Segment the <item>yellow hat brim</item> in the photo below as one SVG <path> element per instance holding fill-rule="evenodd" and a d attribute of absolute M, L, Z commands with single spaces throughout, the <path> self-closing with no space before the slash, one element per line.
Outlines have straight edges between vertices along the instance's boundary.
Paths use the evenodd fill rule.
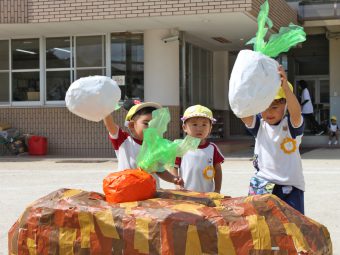
<path fill-rule="evenodd" d="M 126 121 L 130 121 L 137 112 L 144 108 L 151 107 L 157 109 L 159 109 L 163 107 L 159 104 L 154 102 L 144 102 L 146 103 L 142 103 L 134 105 L 128 112 L 125 119 Z"/>

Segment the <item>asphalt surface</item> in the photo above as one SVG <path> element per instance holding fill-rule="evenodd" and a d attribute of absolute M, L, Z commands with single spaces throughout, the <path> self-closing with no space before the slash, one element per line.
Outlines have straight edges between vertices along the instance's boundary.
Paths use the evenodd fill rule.
<path fill-rule="evenodd" d="M 8 254 L 7 241 L 7 233 L 11 226 L 30 203 L 51 192 L 61 188 L 72 188 L 102 192 L 102 181 L 105 176 L 116 169 L 117 161 L 110 159 L 71 159 L 22 157 L 18 158 L 8 157 L 0 157 L 0 255 Z M 306 182 L 305 203 L 305 211 L 307 216 L 326 226 L 331 235 L 335 255 L 340 254 L 340 172 L 340 149 L 332 149 L 324 148 L 304 152 L 302 156 Z M 229 154 L 223 165 L 223 173 L 222 194 L 233 196 L 246 196 L 248 188 L 248 182 L 253 172 L 250 159 L 251 149 Z M 173 188 L 172 184 L 161 181 L 161 188 Z"/>

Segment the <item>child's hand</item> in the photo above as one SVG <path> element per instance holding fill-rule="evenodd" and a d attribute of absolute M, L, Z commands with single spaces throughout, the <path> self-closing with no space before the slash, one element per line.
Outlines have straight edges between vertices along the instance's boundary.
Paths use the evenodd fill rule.
<path fill-rule="evenodd" d="M 280 76 L 281 81 L 281 85 L 283 89 L 287 89 L 285 88 L 289 89 L 289 86 L 287 80 L 287 76 L 282 65 L 281 64 L 278 68 L 278 72 Z"/>
<path fill-rule="evenodd" d="M 184 182 L 182 178 L 177 176 L 176 175 L 173 179 L 173 183 L 180 187 L 182 190 L 184 187 Z"/>

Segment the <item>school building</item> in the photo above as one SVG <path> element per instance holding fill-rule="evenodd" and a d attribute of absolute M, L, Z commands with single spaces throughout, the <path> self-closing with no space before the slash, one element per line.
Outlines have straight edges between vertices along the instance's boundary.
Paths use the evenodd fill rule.
<path fill-rule="evenodd" d="M 229 0 L 221 1 L 199 0 L 40 0 L 0 0 L 0 122 L 5 122 L 25 133 L 47 136 L 50 155 L 108 157 L 115 155 L 102 122 L 97 123 L 84 120 L 70 113 L 65 106 L 64 97 L 69 85 L 78 78 L 93 75 L 106 75 L 116 80 L 120 86 L 123 98 L 133 98 L 160 103 L 170 108 L 172 119 L 167 135 L 171 138 L 179 138 L 181 134 L 180 114 L 188 106 L 199 103 L 213 109 L 217 121 L 211 135 L 211 139 L 225 141 L 237 138 L 249 137 L 244 127 L 230 110 L 228 102 L 228 81 L 238 51 L 245 48 L 245 43 L 255 35 L 257 30 L 257 15 L 264 0 Z M 320 121 L 327 120 L 331 114 L 340 117 L 340 7 L 336 1 L 296 1 L 270 0 L 270 17 L 275 25 L 270 33 L 276 33 L 280 27 L 293 23 L 302 25 L 307 33 L 307 41 L 279 57 L 285 68 L 292 83 L 303 79 L 307 81 L 314 101 L 316 118 Z M 115 120 L 122 125 L 126 112 L 122 109 L 114 113 Z M 304 140 L 314 143 L 319 142 L 308 136 Z"/>

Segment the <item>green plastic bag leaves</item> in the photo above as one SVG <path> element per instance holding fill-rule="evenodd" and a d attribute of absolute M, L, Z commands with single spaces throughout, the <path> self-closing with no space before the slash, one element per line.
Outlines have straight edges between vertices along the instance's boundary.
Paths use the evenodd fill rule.
<path fill-rule="evenodd" d="M 270 57 L 274 57 L 278 56 L 281 52 L 287 52 L 289 49 L 297 44 L 306 40 L 306 35 L 302 27 L 293 24 L 289 24 L 289 26 L 280 28 L 279 33 L 271 35 L 268 42 L 265 42 L 264 39 L 269 29 L 273 27 L 272 21 L 268 18 L 269 10 L 269 4 L 267 0 L 261 5 L 257 20 L 258 22 L 258 30 L 255 37 L 248 41 L 246 44 L 253 44 L 254 51 L 262 53 Z M 266 23 L 269 28 L 266 28 Z"/>
<path fill-rule="evenodd" d="M 159 135 L 159 136 L 163 137 L 164 134 L 167 130 L 167 126 L 170 121 L 170 113 L 168 108 L 162 108 L 152 112 L 152 119 L 149 123 L 149 128 L 153 128 L 156 129 Z"/>
<path fill-rule="evenodd" d="M 296 45 L 297 44 L 306 40 L 306 35 L 302 27 L 295 25 L 291 23 L 288 27 L 284 27 L 280 28 L 280 30 L 278 34 L 274 34 L 270 37 L 268 42 L 266 46 L 263 50 L 262 53 L 270 57 L 275 57 L 281 53 L 283 52 L 287 52 L 291 47 Z"/>
<path fill-rule="evenodd" d="M 193 150 L 197 148 L 200 142 L 200 139 L 187 136 L 184 140 L 182 139 L 176 140 L 172 142 L 162 137 L 167 129 L 167 125 L 170 120 L 170 114 L 168 108 L 162 108 L 157 110 L 153 111 L 153 118 L 150 122 L 148 128 L 143 131 L 144 136 L 143 139 L 143 143 L 139 154 L 137 157 L 137 166 L 149 173 L 158 171 L 159 169 L 173 167 L 175 162 L 176 157 L 180 157 L 184 155 L 188 150 Z"/>

